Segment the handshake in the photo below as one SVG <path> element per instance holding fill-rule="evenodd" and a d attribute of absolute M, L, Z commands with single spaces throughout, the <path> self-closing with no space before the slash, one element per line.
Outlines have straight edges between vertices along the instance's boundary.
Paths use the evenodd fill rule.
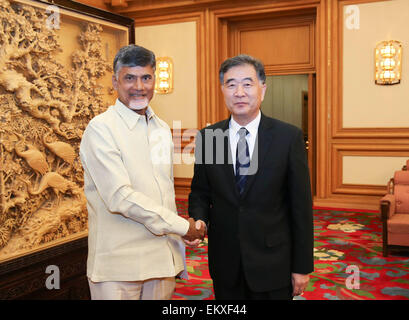
<path fill-rule="evenodd" d="M 189 228 L 187 232 L 182 238 L 183 238 L 185 243 L 191 246 L 197 246 L 204 238 L 206 236 L 207 230 L 205 223 L 201 220 L 199 220 L 195 221 L 192 217 L 188 219 L 189 224 Z"/>

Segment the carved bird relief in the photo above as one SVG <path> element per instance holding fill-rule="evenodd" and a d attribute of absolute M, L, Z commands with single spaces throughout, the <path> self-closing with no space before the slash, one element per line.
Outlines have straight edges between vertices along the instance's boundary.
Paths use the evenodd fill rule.
<path fill-rule="evenodd" d="M 43 138 L 43 142 L 47 148 L 59 157 L 71 165 L 72 165 L 77 155 L 73 147 L 69 144 L 61 141 L 47 142 L 47 139 L 49 135 L 54 131 L 50 130 L 48 133 L 44 134 Z"/>
<path fill-rule="evenodd" d="M 48 188 L 51 187 L 56 195 L 58 196 L 60 192 L 64 193 L 70 188 L 71 182 L 63 177 L 59 174 L 55 172 L 47 172 L 42 178 L 36 190 L 34 190 L 31 186 L 28 181 L 24 180 L 28 186 L 28 192 L 33 195 L 37 195 L 39 194 Z"/>
<path fill-rule="evenodd" d="M 72 190 L 76 189 L 76 185 L 72 182 L 66 179 L 59 174 L 55 172 L 47 172 L 42 178 L 37 188 L 34 190 L 31 185 L 30 182 L 21 178 L 19 179 L 26 184 L 28 188 L 28 192 L 32 195 L 37 195 L 41 193 L 47 189 L 47 188 L 51 187 L 57 198 L 57 204 L 59 201 L 59 194 L 67 192 L 68 190 Z"/>
<path fill-rule="evenodd" d="M 24 143 L 24 137 L 22 141 L 18 141 L 15 146 L 15 150 L 17 155 L 25 159 L 28 165 L 38 174 L 44 175 L 49 169 L 49 167 L 44 154 L 31 144 Z M 23 145 L 23 149 L 24 150 L 20 151 L 20 145 Z M 21 135 L 17 135 L 21 138 Z"/>

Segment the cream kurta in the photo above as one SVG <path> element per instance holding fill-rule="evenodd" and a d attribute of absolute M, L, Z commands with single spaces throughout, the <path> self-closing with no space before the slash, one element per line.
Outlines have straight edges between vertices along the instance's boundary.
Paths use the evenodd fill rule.
<path fill-rule="evenodd" d="M 183 271 L 182 276 L 187 277 L 185 261 L 185 246 L 180 236 L 186 234 L 190 224 L 186 220 L 178 216 L 176 211 L 172 164 L 173 144 L 169 127 L 155 115 L 150 107 L 147 111 L 148 119 L 131 110 L 118 100 L 115 105 L 91 120 L 83 135 L 80 148 L 80 156 L 84 170 L 84 188 L 87 201 L 89 233 L 89 247 L 87 267 L 87 275 L 93 282 L 110 281 L 139 281 L 152 278 L 174 276 Z"/>

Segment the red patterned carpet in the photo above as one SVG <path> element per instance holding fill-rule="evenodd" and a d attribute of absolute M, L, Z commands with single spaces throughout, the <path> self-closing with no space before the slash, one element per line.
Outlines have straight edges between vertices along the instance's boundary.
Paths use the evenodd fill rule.
<path fill-rule="evenodd" d="M 314 222 L 315 242 L 314 247 L 315 269 L 311 276 L 310 282 L 304 294 L 295 299 L 300 300 L 409 300 L 409 253 L 393 254 L 386 258 L 382 256 L 382 244 L 381 240 L 382 225 L 377 212 L 371 211 L 364 212 L 358 211 L 321 208 L 314 208 Z M 178 280 L 173 300 L 209 300 L 214 299 L 211 279 L 208 271 L 207 244 L 206 238 L 198 248 L 187 248 L 187 263 L 189 275 L 189 280 Z M 187 202 L 183 200 L 177 200 L 179 215 L 187 216 Z"/>

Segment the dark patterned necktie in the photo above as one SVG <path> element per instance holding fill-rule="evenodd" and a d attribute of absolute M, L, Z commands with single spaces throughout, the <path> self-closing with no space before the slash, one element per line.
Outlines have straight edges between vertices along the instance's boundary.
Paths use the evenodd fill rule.
<path fill-rule="evenodd" d="M 239 136 L 239 140 L 237 144 L 236 155 L 236 161 L 235 172 L 236 184 L 238 188 L 240 195 L 243 193 L 246 184 L 248 171 L 250 166 L 250 159 L 248 143 L 247 144 L 246 135 L 250 132 L 245 128 L 243 127 L 238 130 Z"/>

